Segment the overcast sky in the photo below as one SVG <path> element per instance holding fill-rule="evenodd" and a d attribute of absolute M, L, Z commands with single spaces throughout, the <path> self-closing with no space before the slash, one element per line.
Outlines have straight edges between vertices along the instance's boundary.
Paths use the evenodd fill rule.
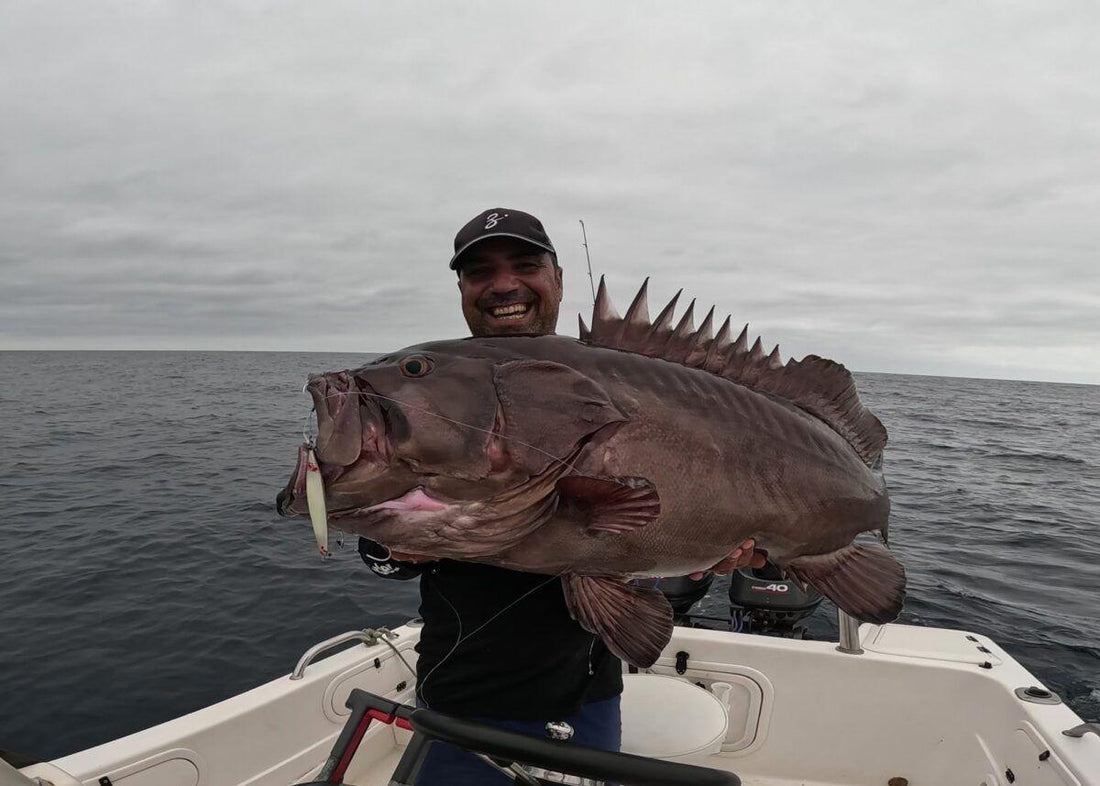
<path fill-rule="evenodd" d="M 784 356 L 822 353 L 857 370 L 1100 382 L 1100 5 L 1032 3 L 652 3 L 230 3 L 0 3 L 0 347 L 380 351 L 465 333 L 449 262 L 454 231 L 485 207 L 519 207 L 543 218 L 567 275 L 560 331 L 576 335 L 576 313 L 591 307 L 578 219 L 585 219 L 596 275 L 605 274 L 621 310 L 648 274 L 654 310 L 679 287 L 781 345 Z"/>

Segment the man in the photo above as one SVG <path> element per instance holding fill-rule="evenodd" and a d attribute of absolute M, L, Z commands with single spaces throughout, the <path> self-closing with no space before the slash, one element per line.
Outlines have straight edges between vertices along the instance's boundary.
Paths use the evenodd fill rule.
<path fill-rule="evenodd" d="M 418 652 L 418 702 L 431 708 L 544 738 L 546 722 L 564 720 L 573 726 L 575 743 L 617 751 L 620 743 L 619 697 L 622 691 L 622 663 L 595 637 L 570 618 L 557 578 L 450 560 L 430 562 L 416 555 L 392 553 L 363 538 L 359 550 L 375 574 L 400 580 L 421 576 L 421 616 L 424 621 Z M 473 336 L 492 336 L 555 333 L 564 282 L 554 248 L 539 219 L 515 209 L 497 208 L 485 211 L 466 224 L 456 235 L 450 269 L 457 271 L 462 311 Z M 421 786 L 512 783 L 485 763 L 453 747 L 433 743 L 418 780 Z M 713 568 L 724 573 L 744 565 L 761 566 L 764 557 L 754 554 L 751 540 Z"/>

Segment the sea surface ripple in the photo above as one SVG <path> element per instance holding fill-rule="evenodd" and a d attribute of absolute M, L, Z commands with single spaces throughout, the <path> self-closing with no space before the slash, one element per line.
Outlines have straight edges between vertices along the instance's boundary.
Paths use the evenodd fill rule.
<path fill-rule="evenodd" d="M 0 417 L 6 436 L 0 458 L 0 679 L 0 748 L 51 759 L 168 720 L 288 673 L 306 648 L 343 630 L 401 623 L 417 612 L 417 582 L 383 581 L 366 571 L 350 542 L 328 562 L 317 558 L 308 522 L 278 518 L 272 501 L 288 478 L 310 407 L 301 390 L 307 373 L 360 365 L 368 356 L 286 353 L 104 352 L 0 352 Z M 886 470 L 892 498 L 891 543 L 908 570 L 910 589 L 901 622 L 973 630 L 993 637 L 1086 719 L 1100 717 L 1100 387 L 1093 386 L 857 373 L 862 398 L 890 430 Z M 810 623 L 815 635 L 836 636 L 835 611 L 824 603 Z M 724 615 L 726 583 L 719 580 L 701 606 L 701 611 Z"/>

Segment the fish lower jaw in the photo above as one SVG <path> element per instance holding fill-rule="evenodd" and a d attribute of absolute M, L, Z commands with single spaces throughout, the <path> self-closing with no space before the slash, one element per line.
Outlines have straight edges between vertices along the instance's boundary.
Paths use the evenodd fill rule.
<path fill-rule="evenodd" d="M 398 498 L 375 505 L 367 509 L 369 511 L 390 509 L 408 511 L 428 511 L 435 512 L 448 509 L 448 505 L 429 496 L 422 487 L 417 487 Z"/>
<path fill-rule="evenodd" d="M 451 506 L 433 498 L 426 493 L 422 487 L 417 487 L 396 498 L 373 505 L 333 512 L 331 516 L 336 519 L 345 518 L 365 518 L 386 511 L 391 511 L 395 513 L 433 513 L 449 509 Z"/>

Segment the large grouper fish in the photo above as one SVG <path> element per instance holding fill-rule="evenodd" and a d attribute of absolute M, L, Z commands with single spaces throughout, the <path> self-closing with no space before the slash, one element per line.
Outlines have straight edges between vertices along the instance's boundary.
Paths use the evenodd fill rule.
<path fill-rule="evenodd" d="M 697 330 L 693 326 L 694 301 L 674 326 L 675 297 L 651 322 L 644 284 L 623 318 L 616 314 L 601 280 L 590 330 L 581 319 L 579 340 L 559 335 L 467 338 L 421 344 L 379 358 L 361 368 L 309 377 L 318 426 L 315 452 L 332 526 L 407 553 L 475 562 L 559 577 L 571 615 L 628 663 L 645 668 L 654 662 L 672 635 L 672 608 L 659 590 L 632 584 L 633 578 L 682 575 L 712 568 L 748 537 L 795 580 L 811 585 L 859 620 L 881 623 L 895 619 L 903 605 L 905 576 L 902 566 L 878 544 L 852 542 L 861 533 L 877 530 L 885 541 L 890 503 L 880 467 L 887 431 L 861 403 L 852 377 L 842 365 L 813 355 L 783 364 L 777 349 L 765 354 L 759 339 L 749 347 L 747 329 L 732 341 L 729 318 L 712 334 L 713 308 Z M 312 454 L 306 445 L 277 507 L 285 515 L 307 515 L 306 478 Z"/>

